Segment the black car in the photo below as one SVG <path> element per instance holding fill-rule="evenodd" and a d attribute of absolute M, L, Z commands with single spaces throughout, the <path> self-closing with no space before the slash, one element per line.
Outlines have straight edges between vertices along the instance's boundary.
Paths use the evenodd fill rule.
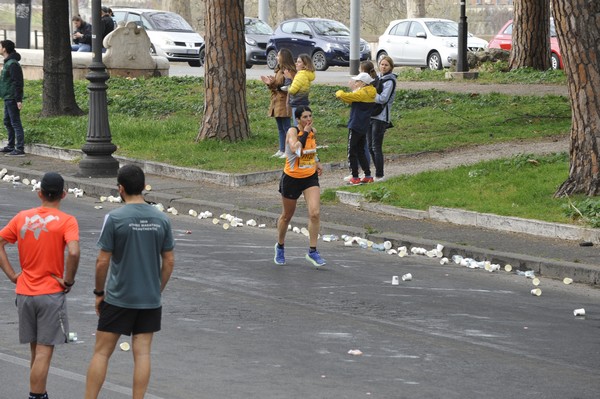
<path fill-rule="evenodd" d="M 271 27 L 260 19 L 256 18 L 244 17 L 245 29 L 246 68 L 250 68 L 254 65 L 262 65 L 266 64 L 266 51 L 267 43 L 273 31 Z M 205 45 L 203 44 L 199 52 L 200 64 L 204 66 L 205 56 Z"/>
<path fill-rule="evenodd" d="M 283 21 L 275 30 L 267 46 L 266 52 L 268 68 L 273 69 L 277 64 L 276 56 L 279 49 L 286 48 L 290 50 L 294 58 L 303 53 L 307 53 L 311 56 L 316 69 L 323 72 L 330 66 L 349 66 L 350 56 L 350 30 L 343 24 L 337 21 L 327 19 L 307 18 L 299 18 Z M 370 59 L 371 53 L 369 44 L 365 40 L 360 39 L 359 51 L 361 61 Z"/>

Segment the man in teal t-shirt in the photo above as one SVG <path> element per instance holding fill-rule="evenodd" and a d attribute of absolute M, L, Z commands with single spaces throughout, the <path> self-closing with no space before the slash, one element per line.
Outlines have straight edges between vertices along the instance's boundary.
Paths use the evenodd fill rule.
<path fill-rule="evenodd" d="M 174 241 L 169 218 L 157 209 L 145 202 L 142 193 L 145 186 L 145 177 L 143 171 L 135 165 L 127 165 L 119 169 L 117 177 L 119 192 L 126 205 L 106 215 L 98 243 L 100 249 L 96 264 L 96 275 L 95 279 L 96 311 L 99 317 L 94 354 L 88 368 L 85 399 L 97 398 L 105 378 L 109 359 L 121 335 L 133 335 L 132 341 L 134 361 L 134 372 L 133 397 L 143 397 L 148 385 L 150 374 L 150 353 L 153 334 L 161 329 L 161 294 L 169 279 L 174 266 Z"/>

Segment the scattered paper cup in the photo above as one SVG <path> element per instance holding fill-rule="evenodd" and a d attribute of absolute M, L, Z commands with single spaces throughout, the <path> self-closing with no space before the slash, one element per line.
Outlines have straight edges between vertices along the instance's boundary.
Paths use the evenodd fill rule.
<path fill-rule="evenodd" d="M 215 218 L 213 218 L 213 222 L 212 220 L 213 224 L 214 224 L 216 225 L 220 223 L 219 219 Z"/>
<path fill-rule="evenodd" d="M 348 351 L 348 354 L 356 356 L 359 356 L 363 354 L 359 349 L 352 349 Z"/>
<path fill-rule="evenodd" d="M 585 309 L 583 308 L 578 308 L 580 309 L 575 309 L 573 312 L 574 316 L 584 316 L 585 314 Z"/>
<path fill-rule="evenodd" d="M 122 351 L 129 351 L 130 349 L 130 344 L 127 342 L 122 342 L 119 346 Z"/>
<path fill-rule="evenodd" d="M 224 223 L 223 225 L 223 229 L 226 230 L 228 230 L 230 226 L 228 223 Z"/>
<path fill-rule="evenodd" d="M 531 294 L 535 296 L 539 296 L 543 293 L 542 292 L 540 288 L 536 288 L 531 290 Z"/>
<path fill-rule="evenodd" d="M 407 273 L 402 276 L 402 280 L 405 281 L 411 281 L 412 279 L 412 275 L 411 273 Z"/>
<path fill-rule="evenodd" d="M 573 281 L 573 279 L 571 278 L 566 277 L 563 279 L 563 283 L 567 285 L 571 284 Z"/>
<path fill-rule="evenodd" d="M 537 278 L 535 278 L 532 280 L 532 284 L 535 286 L 539 286 L 540 282 L 539 278 L 535 277 Z"/>
<path fill-rule="evenodd" d="M 399 285 L 399 277 L 397 276 L 393 276 L 392 279 L 392 285 Z"/>
<path fill-rule="evenodd" d="M 510 264 L 506 264 L 504 268 L 505 271 L 507 272 L 511 272 L 512 270 L 512 266 Z"/>
<path fill-rule="evenodd" d="M 151 191 L 152 189 L 151 185 L 147 184 L 145 186 L 145 191 Z"/>

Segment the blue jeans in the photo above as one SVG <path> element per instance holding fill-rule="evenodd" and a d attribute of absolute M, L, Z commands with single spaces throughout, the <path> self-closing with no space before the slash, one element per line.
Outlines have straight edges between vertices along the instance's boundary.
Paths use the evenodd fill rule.
<path fill-rule="evenodd" d="M 91 45 L 87 44 L 75 44 L 71 46 L 72 50 L 72 51 L 79 52 L 92 52 Z"/>
<path fill-rule="evenodd" d="M 9 100 L 4 100 L 4 124 L 8 133 L 8 142 L 7 147 L 16 149 L 24 152 L 24 133 L 20 116 L 20 110 L 18 109 L 16 100 L 11 99 Z M 16 147 L 15 144 L 15 137 L 16 139 Z"/>
<path fill-rule="evenodd" d="M 382 146 L 384 135 L 388 125 L 387 122 L 375 119 L 372 119 L 370 128 L 367 134 L 367 141 L 371 157 L 376 170 L 375 177 L 384 177 L 384 158 L 382 150 Z"/>
<path fill-rule="evenodd" d="M 275 117 L 278 129 L 279 137 L 279 151 L 284 152 L 285 150 L 285 141 L 287 132 L 291 126 L 291 122 L 289 117 Z"/>

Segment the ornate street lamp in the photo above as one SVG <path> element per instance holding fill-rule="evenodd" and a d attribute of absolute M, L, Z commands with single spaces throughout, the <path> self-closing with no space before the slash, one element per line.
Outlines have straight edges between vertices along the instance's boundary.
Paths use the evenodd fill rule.
<path fill-rule="evenodd" d="M 102 61 L 102 34 L 101 11 L 101 0 L 92 0 L 92 42 L 93 60 L 89 67 L 90 71 L 85 77 L 91 82 L 88 86 L 89 96 L 89 118 L 86 142 L 81 149 L 86 154 L 79 164 L 79 176 L 90 177 L 105 177 L 116 176 L 119 166 L 118 161 L 111 156 L 118 149 L 111 141 L 111 135 L 109 126 L 106 91 L 107 87 L 106 81 L 110 78 Z"/>

